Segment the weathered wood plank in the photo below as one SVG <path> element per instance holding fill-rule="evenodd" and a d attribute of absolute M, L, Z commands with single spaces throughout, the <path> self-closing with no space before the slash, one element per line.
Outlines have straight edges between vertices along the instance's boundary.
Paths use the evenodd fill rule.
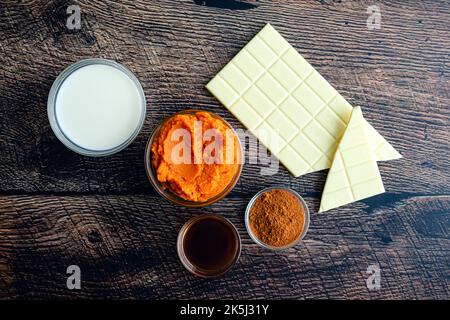
<path fill-rule="evenodd" d="M 363 202 L 344 207 L 333 213 L 313 215 L 310 230 L 303 243 L 283 253 L 276 253 L 260 248 L 251 241 L 245 230 L 243 214 L 248 198 L 228 198 L 206 209 L 192 210 L 173 206 L 158 196 L 0 196 L 0 298 L 220 298 L 328 298 L 449 299 L 448 267 L 450 252 L 450 196 L 399 198 L 389 194 L 391 202 L 381 207 L 372 207 L 370 202 Z M 192 216 L 204 212 L 222 213 L 236 225 L 243 240 L 243 250 L 239 262 L 227 275 L 220 279 L 204 280 L 191 276 L 178 261 L 175 246 L 177 233 L 184 222 Z M 66 267 L 72 264 L 80 265 L 82 272 L 82 291 L 66 290 Z M 381 290 L 369 291 L 366 286 L 367 266 L 379 263 L 381 270 Z M 306 198 L 309 204 L 316 205 L 316 198 Z"/>
<path fill-rule="evenodd" d="M 74 32 L 65 28 L 67 1 L 38 1 L 3 4 L 0 9 L 0 168 L 1 193 L 8 194 L 69 192 L 84 193 L 146 193 L 150 191 L 142 163 L 144 145 L 153 128 L 166 116 L 176 111 L 191 107 L 203 108 L 217 112 L 239 128 L 239 123 L 205 90 L 204 85 L 266 22 L 271 22 L 353 105 L 362 105 L 367 118 L 406 157 L 402 160 L 379 164 L 386 187 L 390 192 L 429 195 L 450 193 L 450 163 L 448 54 L 450 47 L 448 21 L 449 9 L 447 1 L 379 1 L 382 14 L 381 30 L 368 30 L 366 25 L 368 1 L 356 1 L 337 3 L 330 1 L 258 1 L 256 8 L 245 10 L 232 10 L 198 5 L 193 1 L 124 1 L 120 3 L 97 1 L 78 1 L 82 11 L 82 30 Z M 100 159 L 81 157 L 64 148 L 52 134 L 46 115 L 46 98 L 52 82 L 60 71 L 72 62 L 86 57 L 104 57 L 117 60 L 133 70 L 142 82 L 148 101 L 148 114 L 144 129 L 134 144 L 116 156 Z M 294 180 L 283 167 L 276 179 L 306 194 L 317 194 L 322 189 L 325 173 L 316 173 Z M 245 168 L 240 183 L 233 192 L 240 195 L 256 191 L 253 185 L 268 185 L 272 179 L 259 176 L 259 166 L 250 165 Z"/>
<path fill-rule="evenodd" d="M 66 9 L 72 1 L 29 0 L 20 3 L 8 2 L 0 6 L 0 298 L 391 298 L 450 298 L 448 283 L 450 208 L 450 108 L 448 64 L 450 44 L 448 1 L 378 1 L 382 15 L 381 29 L 372 31 L 366 27 L 368 1 L 249 1 L 250 6 L 228 1 L 77 1 L 82 10 L 82 30 L 70 31 L 65 27 Z M 304 243 L 285 253 L 273 253 L 261 249 L 251 242 L 245 231 L 243 213 L 247 202 L 258 189 L 274 184 L 290 186 L 305 196 L 312 211 L 316 212 L 326 173 L 321 171 L 294 180 L 283 167 L 275 177 L 260 176 L 260 165 L 246 164 L 240 181 L 229 197 L 208 208 L 193 210 L 173 206 L 155 194 L 146 179 L 143 163 L 143 150 L 150 132 L 165 116 L 190 107 L 203 108 L 220 113 L 238 129 L 242 126 L 203 88 L 207 81 L 267 22 L 271 22 L 352 104 L 362 106 L 366 117 L 404 155 L 405 159 L 379 164 L 388 193 L 323 214 L 313 214 L 311 229 Z M 86 57 L 103 57 L 117 60 L 135 72 L 143 85 L 148 101 L 148 114 L 143 132 L 129 148 L 115 156 L 99 159 L 78 156 L 61 145 L 51 131 L 46 114 L 46 99 L 50 87 L 57 74 L 70 63 Z M 183 269 L 176 256 L 175 242 L 178 229 L 189 217 L 202 212 L 222 213 L 236 224 L 243 239 L 243 253 L 237 266 L 224 278 L 213 280 L 196 279 Z M 71 264 L 80 264 L 83 276 L 83 289 L 76 293 L 65 288 L 65 268 Z M 375 263 L 381 265 L 382 289 L 370 292 L 365 285 L 367 265 Z"/>

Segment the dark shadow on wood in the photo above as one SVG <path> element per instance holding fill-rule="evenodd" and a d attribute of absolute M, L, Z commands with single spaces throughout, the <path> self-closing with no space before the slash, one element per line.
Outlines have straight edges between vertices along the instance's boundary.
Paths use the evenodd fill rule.
<path fill-rule="evenodd" d="M 258 5 L 256 4 L 243 1 L 227 0 L 194 0 L 194 3 L 199 5 L 211 7 L 212 7 L 235 10 L 245 10 L 257 8 Z"/>

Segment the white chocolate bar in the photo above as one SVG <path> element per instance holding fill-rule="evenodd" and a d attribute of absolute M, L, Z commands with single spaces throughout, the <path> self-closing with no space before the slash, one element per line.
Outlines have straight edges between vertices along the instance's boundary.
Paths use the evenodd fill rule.
<path fill-rule="evenodd" d="M 344 132 L 352 112 L 352 106 L 304 59 L 271 25 L 267 24 L 208 84 L 207 89 L 257 137 L 284 165 L 296 177 L 307 173 L 329 168 L 339 141 Z M 369 123 L 364 120 L 370 142 L 376 160 L 387 160 L 402 157 Z"/>

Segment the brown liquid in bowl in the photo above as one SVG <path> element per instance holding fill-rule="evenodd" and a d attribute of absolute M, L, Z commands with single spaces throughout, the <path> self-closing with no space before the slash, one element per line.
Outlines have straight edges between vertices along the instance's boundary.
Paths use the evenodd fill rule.
<path fill-rule="evenodd" d="M 239 252 L 239 239 L 232 225 L 227 221 L 214 216 L 207 216 L 192 223 L 185 232 L 183 243 L 183 250 L 187 259 L 195 268 L 203 270 L 211 274 L 219 273 L 225 270 L 233 264 Z"/>

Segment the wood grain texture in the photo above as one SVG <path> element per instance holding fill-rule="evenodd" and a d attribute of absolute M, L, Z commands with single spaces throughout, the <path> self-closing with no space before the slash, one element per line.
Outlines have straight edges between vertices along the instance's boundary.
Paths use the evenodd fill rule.
<path fill-rule="evenodd" d="M 368 30 L 366 9 L 372 1 L 247 1 L 247 5 L 238 2 L 214 1 L 59 1 L 30 0 L 21 2 L 9 1 L 0 3 L 0 298 L 264 298 L 449 298 L 450 134 L 449 58 L 450 46 L 450 9 L 447 1 L 379 1 L 382 17 L 381 30 Z M 201 211 L 175 207 L 158 197 L 147 181 L 143 163 L 144 147 L 151 132 L 163 118 L 177 111 L 194 107 L 217 112 L 238 128 L 243 128 L 203 87 L 267 21 L 273 24 L 305 58 L 353 104 L 362 106 L 365 116 L 403 155 L 403 159 L 379 164 L 387 194 L 320 215 L 315 213 L 306 243 L 283 254 L 266 252 L 250 243 L 243 226 L 243 210 L 250 197 L 263 187 L 274 185 L 289 186 L 305 196 L 312 211 L 316 212 L 327 172 L 319 172 L 293 179 L 282 166 L 276 176 L 261 176 L 260 165 L 246 164 L 239 182 L 228 198 Z M 47 119 L 46 103 L 49 90 L 56 76 L 71 63 L 87 57 L 102 57 L 116 60 L 132 70 L 141 81 L 148 102 L 146 123 L 136 141 L 117 155 L 99 159 L 79 156 L 64 147 L 53 134 Z M 190 216 L 204 211 L 222 212 L 236 223 L 244 240 L 244 250 L 238 265 L 224 278 L 206 281 L 193 278 L 183 270 L 176 256 L 174 241 L 179 228 Z M 78 262 L 83 270 L 83 291 L 73 292 L 65 289 L 65 267 Z M 365 285 L 367 264 L 380 263 L 382 270 L 382 291 L 368 291 Z M 66 7 L 75 3 L 82 9 L 82 29 L 74 32 L 66 28 Z"/>
<path fill-rule="evenodd" d="M 0 198 L 0 251 L 9 262 L 6 269 L 2 271 L 3 278 L 12 281 L 2 295 L 29 298 L 215 298 L 393 298 L 397 299 L 446 298 L 450 293 L 448 285 L 448 268 L 444 268 L 450 255 L 450 241 L 448 237 L 449 217 L 446 210 L 450 204 L 450 196 L 430 197 L 416 197 L 397 201 L 395 207 L 388 205 L 374 208 L 362 203 L 340 209 L 338 218 L 332 214 L 315 214 L 312 218 L 310 231 L 304 243 L 282 253 L 270 252 L 254 244 L 246 233 L 242 214 L 249 198 L 227 198 L 203 210 L 176 209 L 159 197 L 145 196 L 5 196 Z M 221 279 L 210 280 L 193 278 L 179 263 L 175 250 L 177 232 L 189 217 L 204 212 L 219 213 L 230 219 L 237 227 L 243 241 L 242 255 L 236 266 Z M 66 268 L 72 264 L 79 265 L 82 271 L 82 291 L 70 291 L 65 288 Z M 381 290 L 369 291 L 366 286 L 367 266 L 377 263 L 381 269 Z M 317 201 L 313 198 L 305 198 L 310 204 Z"/>

